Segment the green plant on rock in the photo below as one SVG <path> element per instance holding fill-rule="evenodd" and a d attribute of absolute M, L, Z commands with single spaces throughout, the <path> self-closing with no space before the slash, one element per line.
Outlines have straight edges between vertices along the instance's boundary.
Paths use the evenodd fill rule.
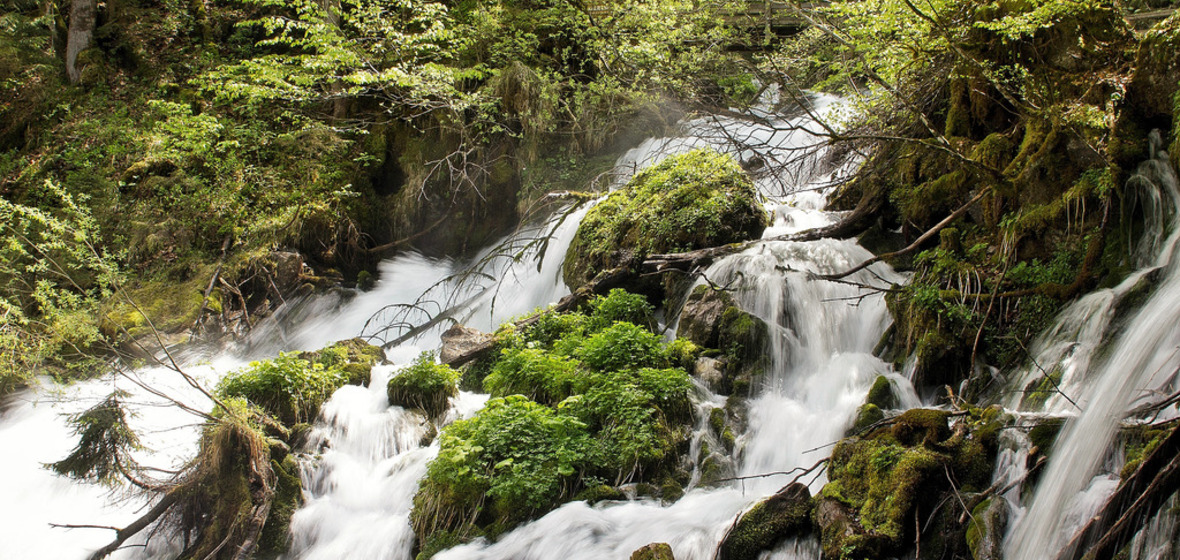
<path fill-rule="evenodd" d="M 423 539 L 441 529 L 468 529 L 473 522 L 485 525 L 493 523 L 514 524 L 553 507 L 574 488 L 576 474 L 584 467 L 592 453 L 593 443 L 584 423 L 520 396 L 491 399 L 481 412 L 471 419 L 457 421 L 445 428 L 440 436 L 441 446 L 438 457 L 432 461 L 415 497 L 411 520 L 417 534 Z"/>
<path fill-rule="evenodd" d="M 929 409 L 912 409 L 892 420 L 890 425 L 861 436 L 841 440 L 834 449 L 829 463 L 830 481 L 821 492 L 824 499 L 835 500 L 855 513 L 854 529 L 835 535 L 825 526 L 824 551 L 834 557 L 853 558 L 901 548 L 911 535 L 913 515 L 929 515 L 944 492 L 980 491 L 989 481 L 996 448 L 996 435 L 1000 419 L 997 414 L 981 412 L 962 421 L 952 430 L 947 426 L 948 412 Z"/>
<path fill-rule="evenodd" d="M 440 417 L 449 407 L 449 400 L 458 395 L 458 383 L 461 373 L 447 365 L 436 363 L 433 352 L 424 352 L 413 363 L 399 371 L 387 382 L 387 394 L 390 404 L 424 411 L 431 418 Z"/>
<path fill-rule="evenodd" d="M 650 254 L 674 252 L 714 246 L 757 238 L 769 223 L 751 181 L 732 158 L 705 148 L 684 154 L 673 156 L 633 177 L 625 187 L 612 193 L 589 212 L 580 225 L 567 253 L 562 272 L 566 283 L 574 287 L 582 286 L 597 272 L 623 265 L 628 266 Z"/>
<path fill-rule="evenodd" d="M 668 351 L 657 336 L 643 326 L 616 320 L 617 314 L 642 318 L 651 312 L 641 297 L 619 292 L 600 299 L 589 316 L 578 312 L 542 315 L 519 332 L 503 327 L 496 336 L 502 348 L 489 367 L 483 386 L 494 398 L 472 418 L 451 424 L 440 436 L 440 452 L 416 494 L 412 520 L 424 551 L 441 531 L 461 541 L 502 531 L 571 499 L 614 499 L 622 495 L 614 486 L 630 481 L 661 482 L 664 499 L 675 499 L 684 483 L 673 462 L 688 437 L 692 418 L 692 382 L 684 369 L 668 367 Z"/>
<path fill-rule="evenodd" d="M 555 405 L 571 395 L 574 379 L 578 374 L 576 361 L 566 357 L 536 349 L 526 348 L 505 349 L 501 357 L 484 381 L 484 390 L 494 397 L 502 397 L 517 394 L 523 395 L 543 404 Z"/>
<path fill-rule="evenodd" d="M 590 330 L 600 330 L 621 321 L 654 329 L 656 325 L 654 317 L 654 308 L 643 295 L 631 293 L 621 289 L 616 288 L 609 291 L 607 295 L 593 298 L 586 304 L 590 311 Z"/>
<path fill-rule="evenodd" d="M 229 374 L 218 385 L 217 394 L 224 398 L 243 398 L 258 406 L 287 426 L 314 420 L 322 404 L 338 389 L 349 382 L 349 376 L 344 371 L 301 359 L 297 353 L 287 353 L 273 359 L 253 362 L 248 367 Z"/>
<path fill-rule="evenodd" d="M 633 324 L 619 322 L 585 339 L 576 355 L 587 368 L 600 372 L 647 367 L 663 367 L 667 365 L 667 356 L 658 336 L 644 328 Z"/>

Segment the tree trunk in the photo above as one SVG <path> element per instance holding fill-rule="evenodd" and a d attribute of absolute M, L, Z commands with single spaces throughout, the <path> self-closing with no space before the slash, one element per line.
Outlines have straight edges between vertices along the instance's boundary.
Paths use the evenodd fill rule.
<path fill-rule="evenodd" d="M 78 54 L 90 47 L 96 23 L 96 0 L 71 0 L 65 56 L 65 66 L 68 79 L 71 84 L 77 84 L 81 76 L 77 64 Z"/>

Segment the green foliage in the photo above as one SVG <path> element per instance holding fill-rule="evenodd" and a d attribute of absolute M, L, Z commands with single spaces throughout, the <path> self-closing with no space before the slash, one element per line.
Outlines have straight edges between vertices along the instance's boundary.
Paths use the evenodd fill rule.
<path fill-rule="evenodd" d="M 643 326 L 651 329 L 655 329 L 654 308 L 643 295 L 628 292 L 622 289 L 615 288 L 610 291 L 607 296 L 599 296 L 592 299 L 587 304 L 591 313 L 591 330 L 599 330 L 621 321 Z"/>
<path fill-rule="evenodd" d="M 667 357 L 658 336 L 645 328 L 629 323 L 619 322 L 585 339 L 577 355 L 586 366 L 595 371 L 604 372 L 625 369 L 651 367 L 666 367 Z"/>
<path fill-rule="evenodd" d="M 592 306 L 594 315 L 545 313 L 520 333 L 503 330 L 497 336 L 503 347 L 483 385 L 494 399 L 474 417 L 443 429 L 439 457 L 432 462 L 416 496 L 411 520 L 424 544 L 438 531 L 448 531 L 465 540 L 487 531 L 505 528 L 545 512 L 587 488 L 603 487 L 603 480 L 614 479 L 614 485 L 667 472 L 667 463 L 686 439 L 692 419 L 692 381 L 682 368 L 668 368 L 667 352 L 658 337 L 643 327 L 618 320 L 600 331 L 593 328 L 620 315 L 647 317 L 651 311 L 642 297 L 615 291 Z M 615 495 L 600 489 L 592 495 Z"/>
<path fill-rule="evenodd" d="M 519 396 L 491 399 L 482 411 L 471 419 L 457 421 L 443 430 L 439 455 L 430 465 L 414 502 L 412 522 L 418 535 L 427 536 L 439 529 L 462 526 L 468 520 L 475 519 L 486 501 L 486 516 L 494 522 L 513 523 L 525 520 L 534 513 L 553 507 L 572 488 L 575 474 L 583 468 L 592 449 L 592 442 L 584 424 L 574 418 Z"/>
<path fill-rule="evenodd" d="M 502 356 L 484 381 L 484 390 L 494 397 L 503 397 L 516 394 L 523 395 L 535 401 L 552 406 L 570 396 L 574 379 L 577 375 L 578 363 L 569 358 L 538 349 L 528 348 L 510 348 L 504 350 Z"/>
<path fill-rule="evenodd" d="M 699 149 L 688 153 L 669 157 L 662 162 L 639 173 L 623 188 L 613 192 L 589 212 L 581 223 L 568 251 L 563 268 L 565 283 L 577 287 L 590 280 L 595 272 L 629 264 L 631 259 L 639 259 L 650 254 L 682 251 L 736 242 L 758 237 L 768 224 L 767 218 L 758 201 L 758 196 L 749 178 L 732 158 L 708 149 Z"/>
<path fill-rule="evenodd" d="M 458 383 L 460 373 L 447 365 L 436 363 L 433 352 L 424 352 L 412 364 L 402 369 L 387 382 L 387 393 L 390 404 L 423 410 L 429 417 L 440 417 L 449 406 L 449 399 L 458 395 Z"/>
<path fill-rule="evenodd" d="M 0 197 L 0 351 L 0 396 L 19 387 L 45 368 L 64 374 L 67 368 L 83 369 L 94 365 L 88 357 L 107 342 L 97 326 L 98 307 L 102 300 L 113 296 L 121 278 L 117 257 L 98 248 L 98 223 L 81 201 L 54 183 L 45 180 L 40 190 L 49 211 L 15 203 Z"/>
<path fill-rule="evenodd" d="M 246 368 L 230 373 L 219 382 L 216 393 L 221 397 L 245 399 L 259 407 L 286 425 L 314 420 L 322 404 L 338 389 L 349 381 L 349 377 L 342 369 L 325 367 L 322 363 L 313 363 L 300 358 L 297 353 L 285 353 L 273 359 L 253 362 Z"/>
<path fill-rule="evenodd" d="M 79 438 L 79 442 L 73 451 L 65 458 L 49 465 L 52 470 L 62 475 L 78 479 L 101 481 L 107 483 L 120 479 L 131 462 L 129 453 L 141 448 L 138 437 L 127 424 L 127 414 L 122 401 L 130 395 L 123 391 L 116 391 L 94 406 L 69 418 L 75 433 Z"/>

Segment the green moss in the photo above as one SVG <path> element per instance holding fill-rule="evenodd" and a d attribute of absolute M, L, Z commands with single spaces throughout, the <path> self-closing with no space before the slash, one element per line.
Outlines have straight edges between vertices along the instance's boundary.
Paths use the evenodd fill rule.
<path fill-rule="evenodd" d="M 433 353 L 428 352 L 422 354 L 410 365 L 403 369 L 390 379 L 387 384 L 387 393 L 390 404 L 424 411 L 427 415 L 433 418 L 439 417 L 449 408 L 449 399 L 458 395 L 458 381 L 461 374 L 449 366 L 436 363 Z"/>
<path fill-rule="evenodd" d="M 114 335 L 120 334 L 124 328 L 132 339 L 149 335 L 155 330 L 161 333 L 176 333 L 192 327 L 196 322 L 204 300 L 203 292 L 213 272 L 213 267 L 209 266 L 187 273 L 187 278 L 179 282 L 168 276 L 141 282 L 138 286 L 126 290 L 126 296 L 134 305 L 124 301 L 114 300 L 105 315 L 104 330 Z"/>
<path fill-rule="evenodd" d="M 1048 398 L 1058 393 L 1058 387 L 1063 377 L 1063 372 L 1059 368 L 1054 370 L 1030 382 L 1024 389 L 1024 393 L 1021 402 L 1021 409 L 1031 411 L 1038 411 L 1043 407 Z"/>
<path fill-rule="evenodd" d="M 573 499 L 576 501 L 585 501 L 590 504 L 594 504 L 603 501 L 611 501 L 626 500 L 625 494 L 617 488 L 606 484 L 599 484 L 599 485 L 588 487 L 578 493 Z"/>
<path fill-rule="evenodd" d="M 886 417 L 879 407 L 871 403 L 866 403 L 857 409 L 857 414 L 852 429 L 851 433 L 856 434 L 879 422 Z"/>
<path fill-rule="evenodd" d="M 760 502 L 744 513 L 736 524 L 721 543 L 718 556 L 718 560 L 756 560 L 764 551 L 769 550 L 780 540 L 807 532 L 811 526 L 810 518 L 813 507 L 812 502 L 805 486 L 797 483 L 789 486 L 770 498 Z"/>
<path fill-rule="evenodd" d="M 629 560 L 675 560 L 671 547 L 666 543 L 654 543 L 645 546 L 633 552 Z"/>
<path fill-rule="evenodd" d="M 1135 430 L 1127 437 L 1124 450 L 1125 462 L 1120 472 L 1120 477 L 1125 480 L 1137 469 L 1144 459 L 1151 455 L 1170 433 L 1167 429 L 1140 429 Z"/>
<path fill-rule="evenodd" d="M 939 410 L 913 408 L 894 419 L 891 427 L 879 429 L 862 437 L 844 439 L 834 448 L 829 464 L 830 481 L 821 494 L 849 508 L 850 516 L 843 521 L 831 516 L 824 517 L 828 524 L 850 523 L 848 530 L 824 527 L 824 550 L 846 551 L 840 555 L 849 558 L 871 557 L 889 551 L 900 551 L 912 537 L 913 515 L 927 515 L 946 491 L 967 491 L 987 485 L 990 480 L 996 449 L 995 435 L 1002 418 L 993 414 L 987 420 L 979 413 L 962 419 L 953 432 L 947 426 L 948 412 Z M 948 474 L 955 480 L 956 488 L 951 489 Z"/>
<path fill-rule="evenodd" d="M 372 368 L 385 360 L 384 352 L 380 347 L 375 346 L 360 338 L 354 338 L 337 342 L 320 350 L 312 352 L 304 352 L 300 357 L 311 362 L 320 364 L 327 369 L 337 369 L 343 371 L 348 379 L 348 384 L 357 385 L 366 385 L 370 382 Z"/>
<path fill-rule="evenodd" d="M 463 536 L 462 533 L 455 531 L 437 531 L 430 536 L 420 548 L 414 560 L 429 560 L 439 553 L 443 551 L 468 542 L 470 538 Z"/>
<path fill-rule="evenodd" d="M 635 176 L 625 187 L 612 193 L 590 211 L 580 225 L 568 251 L 563 268 L 565 282 L 575 288 L 584 285 L 599 271 L 611 269 L 651 254 L 689 250 L 757 238 L 768 224 L 768 219 L 757 200 L 758 196 L 750 180 L 732 158 L 707 150 L 697 150 L 685 154 L 673 156 Z"/>
<path fill-rule="evenodd" d="M 276 477 L 274 496 L 268 518 L 259 537 L 258 555 L 262 557 L 277 556 L 289 549 L 289 532 L 291 517 L 302 503 L 302 485 L 298 463 L 292 455 L 287 455 L 280 462 L 272 459 L 271 465 Z"/>
<path fill-rule="evenodd" d="M 882 409 L 892 409 L 898 407 L 898 401 L 893 392 L 892 384 L 887 377 L 879 374 L 876 378 L 866 397 L 865 404 L 871 404 Z"/>

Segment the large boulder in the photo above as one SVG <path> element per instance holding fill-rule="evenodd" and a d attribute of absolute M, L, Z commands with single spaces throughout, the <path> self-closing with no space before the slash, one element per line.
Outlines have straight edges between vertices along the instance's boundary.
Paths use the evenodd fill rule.
<path fill-rule="evenodd" d="M 758 193 L 747 175 L 732 158 L 708 149 L 699 149 L 688 153 L 669 157 L 662 162 L 640 173 L 589 211 L 579 228 L 567 252 L 563 268 L 564 281 L 575 290 L 585 285 L 599 273 L 621 267 L 632 268 L 648 255 L 686 251 L 748 240 L 759 237 L 768 224 L 768 218 L 758 199 Z"/>
<path fill-rule="evenodd" d="M 760 502 L 743 514 L 737 523 L 720 544 L 718 560 L 756 560 L 763 551 L 770 550 L 779 542 L 790 537 L 805 534 L 811 530 L 812 500 L 807 486 L 796 482 L 785 487 L 769 498 Z"/>
<path fill-rule="evenodd" d="M 768 341 L 769 330 L 765 322 L 740 308 L 728 292 L 703 285 L 697 287 L 689 296 L 681 312 L 677 336 L 688 340 L 702 347 L 716 350 L 715 356 L 707 356 L 697 360 L 694 374 L 705 383 L 711 390 L 720 394 L 745 394 L 751 386 L 755 384 L 767 365 L 765 349 Z"/>
<path fill-rule="evenodd" d="M 953 428 L 947 424 L 952 413 L 931 409 L 912 409 L 891 420 L 889 424 L 862 436 L 844 439 L 836 445 L 829 462 L 829 482 L 823 489 L 816 519 L 822 534 L 821 542 L 826 558 L 874 558 L 902 553 L 914 540 L 913 518 L 929 519 L 937 513 L 944 518 L 933 535 L 924 533 L 923 557 L 932 550 L 966 550 L 964 532 L 957 520 L 962 511 L 940 511 L 960 504 L 953 496 L 980 490 L 989 484 L 996 451 L 996 435 L 1003 420 L 994 410 L 976 411 L 958 421 Z M 936 547 L 930 538 L 935 536 L 939 541 Z"/>

